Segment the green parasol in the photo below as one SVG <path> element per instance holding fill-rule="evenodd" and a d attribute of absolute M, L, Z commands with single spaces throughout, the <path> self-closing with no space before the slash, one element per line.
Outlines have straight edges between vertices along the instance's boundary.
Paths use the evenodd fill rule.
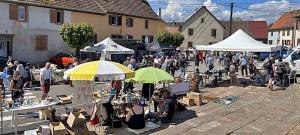
<path fill-rule="evenodd" d="M 174 76 L 173 78 L 170 74 L 163 70 L 157 68 L 151 67 L 145 67 L 147 68 L 142 68 L 136 71 L 135 73 L 135 77 L 127 80 L 128 82 L 141 83 L 149 83 L 153 84 L 162 83 L 169 83 L 174 82 Z"/>
<path fill-rule="evenodd" d="M 130 79 L 125 80 L 128 82 L 139 83 L 149 83 L 153 84 L 162 83 L 169 83 L 174 82 L 174 76 L 173 78 L 170 74 L 163 70 L 157 68 L 151 67 L 145 67 L 147 68 L 142 68 L 136 71 L 135 73 L 135 77 Z M 150 108 L 151 98 L 149 98 L 150 103 L 149 104 L 149 110 L 150 112 Z M 150 88 L 149 90 L 149 97 L 150 95 Z"/>

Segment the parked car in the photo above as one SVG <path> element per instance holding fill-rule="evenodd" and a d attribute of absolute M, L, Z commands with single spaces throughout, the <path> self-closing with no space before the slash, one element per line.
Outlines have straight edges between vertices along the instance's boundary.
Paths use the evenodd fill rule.
<path fill-rule="evenodd" d="M 55 64 L 59 66 L 59 67 L 66 68 L 70 66 L 74 63 L 75 57 L 70 53 L 60 53 L 58 54 L 53 57 L 49 59 L 51 60 L 48 62 Z"/>
<path fill-rule="evenodd" d="M 288 62 L 290 67 L 293 69 L 297 70 L 297 73 L 299 76 L 300 72 L 300 46 L 299 46 L 297 47 L 296 47 L 291 50 L 285 55 L 284 54 L 283 60 L 284 62 Z"/>

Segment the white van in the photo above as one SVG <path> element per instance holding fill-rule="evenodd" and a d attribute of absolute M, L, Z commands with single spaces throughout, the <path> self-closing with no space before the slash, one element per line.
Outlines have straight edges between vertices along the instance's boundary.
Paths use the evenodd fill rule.
<path fill-rule="evenodd" d="M 297 47 L 296 47 L 289 51 L 283 58 L 283 62 L 289 62 L 289 64 L 291 68 L 292 69 L 297 70 L 297 74 L 300 74 L 300 46 L 299 46 Z"/>

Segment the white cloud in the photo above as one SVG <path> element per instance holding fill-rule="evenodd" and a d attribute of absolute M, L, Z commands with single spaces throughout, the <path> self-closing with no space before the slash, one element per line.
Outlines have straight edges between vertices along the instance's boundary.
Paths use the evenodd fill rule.
<path fill-rule="evenodd" d="M 283 12 L 288 11 L 291 9 L 296 9 L 300 6 L 299 4 L 291 3 L 287 0 L 271 0 L 262 3 L 249 5 L 242 4 L 236 3 L 234 5 L 234 10 L 233 17 L 239 17 L 243 20 L 267 20 L 268 22 L 272 22 L 276 20 Z M 196 0 L 184 0 L 184 3 L 185 4 L 196 4 L 194 5 L 185 6 L 187 5 L 181 5 L 183 2 L 182 0 L 160 0 L 168 3 L 165 9 L 162 9 L 162 18 L 167 21 L 171 20 L 179 21 L 183 21 L 187 19 L 194 13 L 196 8 L 198 8 L 199 9 L 202 5 L 202 1 Z M 218 19 L 223 20 L 229 20 L 230 15 L 229 4 L 220 4 L 216 3 L 212 0 L 205 0 L 207 1 L 203 1 L 203 5 L 207 7 Z"/>

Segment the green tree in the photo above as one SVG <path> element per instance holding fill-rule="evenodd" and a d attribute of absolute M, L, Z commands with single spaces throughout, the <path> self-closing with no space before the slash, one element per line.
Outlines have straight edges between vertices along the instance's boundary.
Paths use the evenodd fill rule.
<path fill-rule="evenodd" d="M 173 37 L 171 33 L 166 31 L 158 33 L 155 35 L 155 37 L 158 41 L 158 42 L 162 43 L 166 45 L 172 45 L 173 41 Z"/>
<path fill-rule="evenodd" d="M 172 33 L 173 38 L 174 42 L 173 44 L 174 46 L 179 47 L 183 42 L 185 38 L 184 39 L 184 35 L 178 32 L 174 33 Z"/>
<path fill-rule="evenodd" d="M 172 45 L 177 47 L 181 45 L 184 39 L 184 37 L 181 33 L 175 32 L 177 33 L 172 33 L 165 31 L 163 32 L 157 33 L 155 37 L 159 42 L 167 45 Z"/>
<path fill-rule="evenodd" d="M 95 33 L 92 26 L 90 24 L 84 23 L 73 23 L 71 24 L 64 24 L 61 29 L 60 32 L 60 34 L 63 40 L 69 47 L 77 49 L 76 50 L 76 56 L 78 56 L 81 49 L 89 45 L 93 42 L 95 35 Z"/>

